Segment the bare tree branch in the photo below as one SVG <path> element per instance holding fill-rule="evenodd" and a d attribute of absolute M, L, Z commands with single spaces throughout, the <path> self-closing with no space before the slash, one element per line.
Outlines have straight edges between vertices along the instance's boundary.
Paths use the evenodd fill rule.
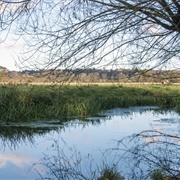
<path fill-rule="evenodd" d="M 23 49 L 24 57 L 20 62 L 23 67 L 32 68 L 69 68 L 81 67 L 82 68 L 99 66 L 103 67 L 116 65 L 123 68 L 128 66 L 146 69 L 161 68 L 179 63 L 180 57 L 180 2 L 176 0 L 154 0 L 150 1 L 144 0 L 130 0 L 126 1 L 122 0 L 69 0 L 58 2 L 54 0 L 47 1 L 41 0 L 37 1 L 30 0 L 26 1 L 2 1 L 0 21 L 1 21 L 1 30 L 5 29 L 13 23 L 16 23 L 16 33 L 23 36 L 27 47 Z M 10 8 L 10 12 L 6 10 Z"/>

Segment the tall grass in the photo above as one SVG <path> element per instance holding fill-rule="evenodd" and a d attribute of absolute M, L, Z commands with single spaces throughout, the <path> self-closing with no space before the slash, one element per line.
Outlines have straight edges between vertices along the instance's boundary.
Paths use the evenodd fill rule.
<path fill-rule="evenodd" d="M 30 121 L 46 119 L 55 118 L 73 117 L 84 118 L 90 115 L 97 115 L 101 110 L 105 110 L 110 108 L 136 106 L 153 105 L 165 107 L 170 107 L 175 108 L 180 111 L 180 89 L 178 85 L 165 86 L 161 85 L 122 85 L 92 86 L 71 86 L 73 85 L 65 86 L 58 86 L 60 85 L 52 86 L 37 86 L 39 85 L 27 86 L 20 85 L 18 86 L 0 86 L 0 121 Z"/>

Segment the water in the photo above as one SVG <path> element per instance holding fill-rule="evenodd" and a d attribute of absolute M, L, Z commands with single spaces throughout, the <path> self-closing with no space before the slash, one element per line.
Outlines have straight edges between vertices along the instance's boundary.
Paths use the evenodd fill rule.
<path fill-rule="evenodd" d="M 68 157 L 74 150 L 80 152 L 82 157 L 91 157 L 94 163 L 101 163 L 104 150 L 114 147 L 117 141 L 127 136 L 146 130 L 154 130 L 175 135 L 180 137 L 180 116 L 173 111 L 165 111 L 167 112 L 158 111 L 158 107 L 131 107 L 133 108 L 115 109 L 105 111 L 106 117 L 91 118 L 87 121 L 81 121 L 75 120 L 64 123 L 54 120 L 50 123 L 44 122 L 25 124 L 1 124 L 0 129 L 0 171 L 0 179 L 33 179 L 40 178 L 39 172 L 43 177 L 46 171 L 40 162 L 45 157 L 50 157 L 57 154 L 57 147 L 66 152 Z"/>

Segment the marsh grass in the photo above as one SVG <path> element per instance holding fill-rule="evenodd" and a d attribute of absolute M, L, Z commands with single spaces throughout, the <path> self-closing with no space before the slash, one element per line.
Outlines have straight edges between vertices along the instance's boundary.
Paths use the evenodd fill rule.
<path fill-rule="evenodd" d="M 108 85 L 104 86 L 98 85 L 91 85 L 87 86 L 83 85 L 76 86 L 70 85 L 66 86 L 54 85 L 48 85 L 44 86 L 36 85 L 27 86 L 21 85 L 16 86 L 0 86 L 0 111 L 1 115 L 0 120 L 3 121 L 31 121 L 45 119 L 70 117 L 85 118 L 88 116 L 98 115 L 99 112 L 110 108 L 121 107 L 153 105 L 164 107 L 168 107 L 175 108 L 180 111 L 180 91 L 178 85 L 165 86 L 161 85 Z"/>

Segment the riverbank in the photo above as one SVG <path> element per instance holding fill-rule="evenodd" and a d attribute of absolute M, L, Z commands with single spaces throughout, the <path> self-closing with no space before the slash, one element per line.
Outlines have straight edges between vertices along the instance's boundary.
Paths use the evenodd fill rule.
<path fill-rule="evenodd" d="M 0 120 L 2 122 L 9 122 L 13 121 L 17 122 L 26 121 L 34 121 L 46 119 L 76 118 L 83 119 L 89 116 L 97 115 L 103 110 L 118 107 L 141 106 L 159 106 L 163 108 L 174 108 L 178 111 L 180 111 L 180 85 L 145 84 L 109 84 L 105 85 L 97 84 L 90 85 L 28 85 L 7 86 L 9 85 L 0 86 L 0 111 L 1 115 Z"/>

